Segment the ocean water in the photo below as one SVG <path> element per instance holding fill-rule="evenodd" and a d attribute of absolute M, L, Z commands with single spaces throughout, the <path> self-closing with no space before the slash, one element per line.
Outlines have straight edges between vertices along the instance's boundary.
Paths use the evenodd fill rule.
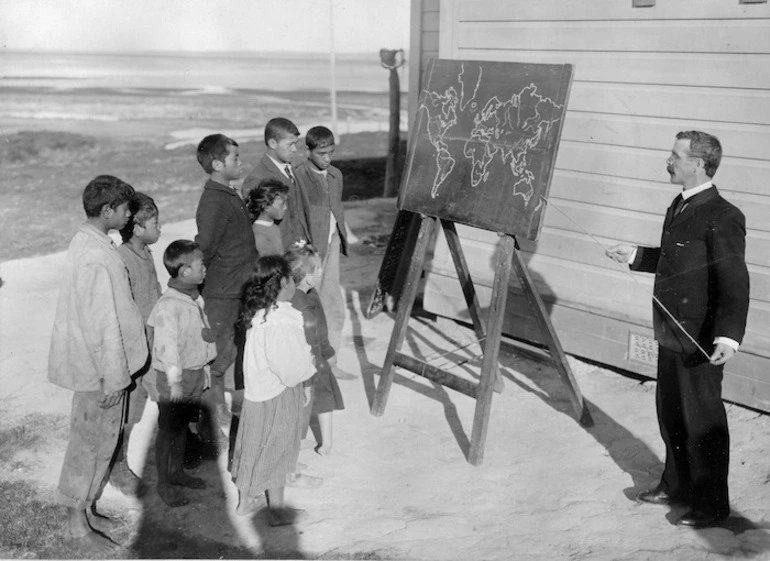
<path fill-rule="evenodd" d="M 328 91 L 331 84 L 329 55 L 260 53 L 108 54 L 1 52 L 0 57 L 0 88 L 15 87 L 29 87 L 67 89 L 83 88 L 134 89 L 177 89 L 225 93 L 230 89 L 285 91 Z M 388 92 L 388 71 L 381 67 L 378 53 L 365 54 L 342 54 L 335 57 L 335 86 L 338 91 Z M 408 81 L 405 68 L 401 74 L 402 92 Z"/>

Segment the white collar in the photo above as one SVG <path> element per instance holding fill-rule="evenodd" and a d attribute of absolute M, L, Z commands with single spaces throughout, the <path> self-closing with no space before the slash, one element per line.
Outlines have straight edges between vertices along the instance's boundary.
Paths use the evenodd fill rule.
<path fill-rule="evenodd" d="M 682 191 L 682 197 L 684 201 L 699 193 L 713 186 L 710 180 L 705 183 L 695 187 Z"/>
<path fill-rule="evenodd" d="M 311 170 L 312 171 L 317 174 L 320 175 L 326 176 L 328 172 L 328 169 L 321 170 L 316 168 L 316 167 L 312 164 L 308 166 Z"/>
<path fill-rule="evenodd" d="M 258 220 L 255 220 L 254 224 L 256 224 L 264 226 L 272 226 L 276 223 L 275 222 L 271 220 L 262 220 L 256 219 Z"/>
<path fill-rule="evenodd" d="M 284 163 L 280 162 L 267 153 L 264 154 L 271 160 L 284 176 L 288 179 L 290 179 L 286 171 L 286 166 L 290 166 L 291 164 Z"/>

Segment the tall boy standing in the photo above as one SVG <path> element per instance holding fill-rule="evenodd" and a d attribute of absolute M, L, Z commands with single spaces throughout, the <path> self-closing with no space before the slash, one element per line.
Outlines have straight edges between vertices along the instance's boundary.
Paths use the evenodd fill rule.
<path fill-rule="evenodd" d="M 340 254 L 347 256 L 348 252 L 347 230 L 342 202 L 343 181 L 342 172 L 331 164 L 335 149 L 335 140 L 332 131 L 322 126 L 316 126 L 307 131 L 306 142 L 309 152 L 308 159 L 297 167 L 296 173 L 300 186 L 306 197 L 310 239 L 318 251 L 323 263 L 323 274 L 318 291 L 327 319 L 330 343 L 336 354 L 339 348 L 345 313 L 345 307 L 340 288 Z"/>
<path fill-rule="evenodd" d="M 229 426 L 229 415 L 224 397 L 224 374 L 234 362 L 237 354 L 234 326 L 238 318 L 241 290 L 258 258 L 248 210 L 238 191 L 229 184 L 241 177 L 242 167 L 237 142 L 221 134 L 206 136 L 200 143 L 197 150 L 198 161 L 210 178 L 205 185 L 196 213 L 198 233 L 195 239 L 203 254 L 203 262 L 208 272 L 201 292 L 207 304 L 207 313 L 216 343 L 217 358 L 211 366 L 211 388 L 205 392 L 202 399 L 209 411 L 219 424 Z"/>
<path fill-rule="evenodd" d="M 130 215 L 128 204 L 135 191 L 130 185 L 113 176 L 101 175 L 92 180 L 83 191 L 83 203 L 87 218 L 71 241 L 64 268 L 50 347 L 48 377 L 51 382 L 74 391 L 68 444 L 58 487 L 59 498 L 68 510 L 68 534 L 86 550 L 99 555 L 111 552 L 117 545 L 104 535 L 115 528 L 114 522 L 97 514 L 95 505 L 108 478 L 110 463 L 116 448 L 121 427 L 125 390 L 131 382 L 131 376 L 146 363 L 148 352 L 142 316 L 133 299 L 125 266 L 115 245 L 106 233 L 124 227 Z"/>
<path fill-rule="evenodd" d="M 160 297 L 161 293 L 150 245 L 157 242 L 161 233 L 158 209 L 153 199 L 144 193 L 136 192 L 129 202 L 130 218 L 120 232 L 123 243 L 118 247 L 118 251 L 126 267 L 133 296 L 142 316 L 145 325 L 155 304 Z M 128 496 L 141 496 L 145 490 L 141 480 L 130 469 L 127 459 L 128 446 L 133 428 L 142 418 L 148 394 L 145 384 L 145 377 L 149 364 L 134 378 L 126 397 L 127 405 L 127 415 L 119 441 L 110 475 L 110 483 Z M 152 348 L 152 341 L 148 337 L 148 347 Z"/>
<path fill-rule="evenodd" d="M 287 211 L 280 225 L 281 234 L 284 248 L 288 248 L 294 243 L 301 240 L 311 242 L 307 213 L 307 202 L 298 182 L 291 161 L 297 150 L 296 145 L 299 138 L 299 130 L 293 122 L 280 116 L 270 120 L 265 127 L 265 137 L 266 151 L 255 168 L 246 178 L 243 183 L 242 192 L 245 201 L 248 193 L 258 185 L 263 179 L 276 179 L 286 185 L 289 190 L 287 201 Z"/>

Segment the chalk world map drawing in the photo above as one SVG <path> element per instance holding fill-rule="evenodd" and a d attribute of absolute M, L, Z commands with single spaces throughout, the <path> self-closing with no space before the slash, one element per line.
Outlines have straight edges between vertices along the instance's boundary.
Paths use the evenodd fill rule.
<path fill-rule="evenodd" d="M 448 60 L 434 59 L 428 65 L 410 143 L 410 150 L 398 204 L 402 208 L 483 228 L 534 239 L 538 234 L 555 161 L 572 74 L 570 65 L 545 65 Z"/>

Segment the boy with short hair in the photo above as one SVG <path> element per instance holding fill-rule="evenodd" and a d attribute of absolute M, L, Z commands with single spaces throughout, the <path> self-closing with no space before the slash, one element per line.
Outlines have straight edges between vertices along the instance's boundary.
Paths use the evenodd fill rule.
<path fill-rule="evenodd" d="M 289 191 L 286 214 L 280 224 L 283 248 L 288 248 L 295 242 L 302 240 L 311 242 L 307 216 L 307 202 L 298 182 L 291 161 L 297 150 L 296 145 L 299 138 L 299 130 L 293 122 L 282 117 L 278 117 L 270 120 L 265 127 L 265 137 L 266 151 L 255 168 L 243 182 L 242 191 L 244 199 L 263 179 L 275 179 L 286 185 Z"/>
<path fill-rule="evenodd" d="M 154 329 L 152 356 L 152 367 L 155 373 L 159 416 L 155 452 L 158 477 L 157 492 L 168 507 L 185 506 L 189 501 L 174 487 L 179 486 L 197 489 L 205 488 L 205 482 L 184 472 L 183 462 L 188 423 L 197 416 L 200 398 L 210 379 L 209 364 L 216 358 L 216 345 L 204 309 L 204 302 L 198 290 L 206 275 L 203 253 L 195 242 L 187 240 L 176 240 L 167 247 L 163 257 L 164 265 L 170 276 L 168 287 L 152 310 L 147 324 Z"/>
<path fill-rule="evenodd" d="M 255 245 L 260 256 L 277 254 L 282 255 L 284 251 L 280 228 L 276 222 L 280 222 L 284 217 L 287 207 L 288 187 L 276 179 L 269 178 L 261 181 L 256 188 L 250 191 L 247 197 L 247 206 L 252 217 L 255 221 L 252 227 L 255 239 Z"/>
<path fill-rule="evenodd" d="M 120 434 L 125 390 L 131 382 L 131 376 L 146 363 L 148 352 L 142 316 L 133 298 L 125 266 L 115 245 L 107 234 L 110 230 L 123 228 L 130 216 L 129 201 L 135 192 L 130 185 L 113 176 L 101 175 L 92 180 L 83 191 L 83 204 L 87 218 L 71 241 L 65 263 L 49 352 L 48 380 L 74 392 L 69 437 L 58 488 L 59 499 L 68 508 L 68 536 L 78 541 L 83 549 L 98 556 L 110 553 L 118 545 L 105 535 L 117 527 L 115 522 L 97 514 L 95 504 L 101 495 Z"/>
<path fill-rule="evenodd" d="M 248 211 L 244 201 L 231 183 L 241 178 L 242 166 L 237 143 L 223 134 L 216 134 L 205 137 L 199 144 L 197 150 L 197 160 L 210 177 L 205 185 L 196 213 L 198 233 L 195 239 L 203 254 L 203 262 L 208 272 L 202 293 L 207 303 L 207 313 L 216 342 L 217 358 L 211 366 L 211 387 L 202 397 L 212 419 L 222 426 L 229 428 L 230 416 L 224 397 L 224 374 L 233 364 L 237 354 L 234 326 L 238 318 L 241 290 L 258 257 Z M 213 427 L 203 427 L 220 436 L 222 432 Z M 210 441 L 215 438 L 213 434 L 208 434 Z"/>
<path fill-rule="evenodd" d="M 153 199 L 144 193 L 136 192 L 129 202 L 130 218 L 120 232 L 123 243 L 118 247 L 118 251 L 126 267 L 133 296 L 145 325 L 152 310 L 161 295 L 161 289 L 158 280 L 152 253 L 148 246 L 157 242 L 161 233 L 161 227 L 158 209 Z M 148 363 L 134 378 L 127 394 L 127 414 L 110 475 L 110 483 L 128 496 L 142 496 L 145 490 L 141 480 L 131 470 L 128 464 L 127 455 L 130 436 L 133 428 L 142 418 L 148 394 L 145 386 Z M 152 348 L 152 340 L 148 337 L 148 347 Z"/>
<path fill-rule="evenodd" d="M 318 291 L 326 316 L 329 334 L 329 341 L 335 352 L 338 353 L 345 316 L 345 307 L 340 288 L 340 252 L 347 257 L 348 251 L 347 231 L 342 201 L 343 179 L 341 171 L 331 164 L 335 149 L 335 139 L 331 130 L 321 125 L 309 129 L 306 135 L 306 144 L 309 151 L 308 159 L 297 167 L 296 175 L 302 189 L 306 196 L 310 239 L 318 251 L 323 263 L 323 274 Z M 344 378 L 351 375 L 337 372 L 338 377 Z"/>

